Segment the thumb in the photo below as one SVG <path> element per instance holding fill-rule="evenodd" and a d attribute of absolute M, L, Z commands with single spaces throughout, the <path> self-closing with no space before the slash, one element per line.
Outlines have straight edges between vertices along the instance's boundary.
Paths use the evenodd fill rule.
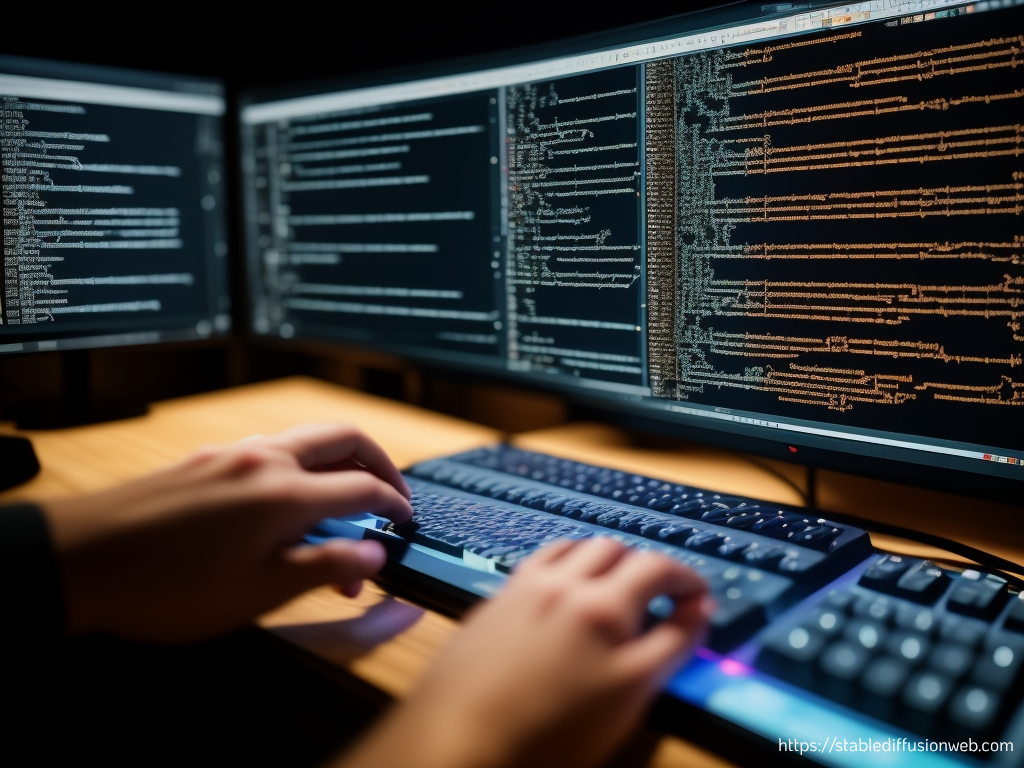
<path fill-rule="evenodd" d="M 286 550 L 282 555 L 283 582 L 288 583 L 295 594 L 325 584 L 343 585 L 360 581 L 379 572 L 386 561 L 386 550 L 379 542 L 367 540 L 361 541 L 335 539 L 316 545 L 300 545 Z"/>
<path fill-rule="evenodd" d="M 657 686 L 662 685 L 687 660 L 694 647 L 704 642 L 707 634 L 708 622 L 716 607 L 715 601 L 708 594 L 698 594 L 679 601 L 673 616 L 656 625 L 645 633 L 625 643 L 620 651 L 619 660 L 628 673 L 640 679 L 646 679 Z"/>

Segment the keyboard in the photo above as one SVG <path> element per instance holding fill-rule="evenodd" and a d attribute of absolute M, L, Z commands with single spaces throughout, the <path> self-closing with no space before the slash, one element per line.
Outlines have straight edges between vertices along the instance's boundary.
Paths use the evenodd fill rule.
<path fill-rule="evenodd" d="M 401 526 L 383 525 L 383 531 L 416 544 L 497 572 L 509 573 L 518 562 L 551 540 L 609 536 L 636 550 L 660 552 L 697 570 L 707 581 L 720 607 L 712 619 L 709 646 L 723 652 L 746 640 L 780 610 L 792 604 L 873 553 L 865 530 L 842 526 L 799 509 L 594 466 L 501 445 L 417 464 L 405 474 L 413 492 L 413 520 Z M 329 536 L 334 529 L 328 521 L 319 532 Z"/>
<path fill-rule="evenodd" d="M 880 554 L 854 585 L 830 591 L 770 628 L 761 641 L 755 667 L 775 677 L 929 739 L 986 741 L 1000 735 L 1024 692 L 1024 600 L 1010 594 L 1004 579 L 970 570 L 957 573 L 924 560 Z"/>
<path fill-rule="evenodd" d="M 865 530 L 830 520 L 807 509 L 713 491 L 500 445 L 416 464 L 404 473 L 412 491 L 413 519 L 401 526 L 373 516 L 323 521 L 310 535 L 311 542 L 334 536 L 376 538 L 389 547 L 390 559 L 471 598 L 493 594 L 521 560 L 552 540 L 608 536 L 637 551 L 655 551 L 686 564 L 704 576 L 718 604 L 706 646 L 669 685 L 670 694 L 773 740 L 790 738 L 789 723 L 815 723 L 832 728 L 839 713 L 844 731 L 869 737 L 965 739 L 1024 738 L 1024 601 L 1002 579 L 970 570 L 962 572 L 920 559 L 876 553 Z M 753 717 L 750 700 L 777 711 L 778 718 Z"/>

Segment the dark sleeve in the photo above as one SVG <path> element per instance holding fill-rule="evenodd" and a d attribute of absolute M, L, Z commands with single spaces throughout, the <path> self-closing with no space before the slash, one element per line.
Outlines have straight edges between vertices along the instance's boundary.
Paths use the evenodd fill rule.
<path fill-rule="evenodd" d="M 21 658 L 44 652 L 65 638 L 63 590 L 57 561 L 47 521 L 38 506 L 26 503 L 0 507 L 0 618 L 0 648 Z M 12 656 L 0 662 L 8 665 Z"/>

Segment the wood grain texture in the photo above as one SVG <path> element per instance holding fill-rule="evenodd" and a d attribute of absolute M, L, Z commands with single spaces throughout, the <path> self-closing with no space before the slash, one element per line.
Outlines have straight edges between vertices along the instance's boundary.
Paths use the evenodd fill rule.
<path fill-rule="evenodd" d="M 156 470 L 180 460 L 203 444 L 232 442 L 254 434 L 271 434 L 302 423 L 336 421 L 355 424 L 379 442 L 399 466 L 492 443 L 502 438 L 498 431 L 412 406 L 350 390 L 313 379 L 296 377 L 153 404 L 149 414 L 139 418 L 62 430 L 19 432 L 31 438 L 44 470 L 33 481 L 0 495 L 0 501 L 46 498 L 98 490 Z M 8 425 L 6 432 L 15 433 Z"/>

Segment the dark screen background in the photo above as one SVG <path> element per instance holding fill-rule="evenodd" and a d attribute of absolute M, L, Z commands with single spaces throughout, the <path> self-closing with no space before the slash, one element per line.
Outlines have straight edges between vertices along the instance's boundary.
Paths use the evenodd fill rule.
<path fill-rule="evenodd" d="M 264 202 L 273 184 L 262 187 L 256 178 L 258 244 L 266 242 L 283 254 L 283 263 L 250 289 L 269 293 L 273 323 L 288 322 L 301 334 L 454 349 L 497 355 L 495 324 L 498 318 L 493 249 L 492 190 L 497 169 L 491 161 L 497 109 L 494 91 L 349 113 L 332 113 L 294 121 L 272 133 L 264 126 L 253 128 L 257 177 L 274 175 L 276 168 L 264 168 L 268 141 L 275 141 L 278 165 L 289 170 L 278 178 L 281 203 L 289 208 L 287 236 L 281 239 L 271 222 L 274 205 Z M 336 263 L 302 263 L 305 252 L 329 253 L 333 245 L 339 249 L 327 258 Z M 391 216 L 391 221 L 353 221 L 360 216 Z M 395 221 L 403 215 L 438 217 L 433 220 Z M 443 292 L 439 295 L 399 295 L 409 290 Z M 389 310 L 421 312 L 415 315 L 380 314 Z"/>
<path fill-rule="evenodd" d="M 832 423 L 1015 448 L 1024 447 L 1024 337 L 1021 330 L 1024 284 L 1022 262 L 1020 120 L 1024 79 L 1006 30 L 1020 30 L 1024 14 L 1019 8 L 905 24 L 864 24 L 799 38 L 803 47 L 773 50 L 764 62 L 763 46 L 729 49 L 732 60 L 710 53 L 704 62 L 732 81 L 724 90 L 693 68 L 684 87 L 696 95 L 681 113 L 703 140 L 715 190 L 698 208 L 709 212 L 707 235 L 680 222 L 680 236 L 696 238 L 683 255 L 684 282 L 702 284 L 703 295 L 680 320 L 684 336 L 702 340 L 680 345 L 682 381 L 696 388 L 682 393 L 692 402 Z M 723 254 L 764 254 L 765 244 L 777 258 L 722 258 Z M 750 146 L 758 151 L 743 161 L 735 158 Z M 813 254 L 811 259 L 786 258 L 793 254 Z"/>
<path fill-rule="evenodd" d="M 77 157 L 82 164 L 177 166 L 182 171 L 179 176 L 46 169 L 54 185 L 131 186 L 132 194 L 87 193 L 41 190 L 38 195 L 47 205 L 36 217 L 56 221 L 61 215 L 44 213 L 51 209 L 115 209 L 119 208 L 178 209 L 178 234 L 161 238 L 145 236 L 138 225 L 84 226 L 38 226 L 42 235 L 50 231 L 135 230 L 141 234 L 121 240 L 182 239 L 182 248 L 99 249 L 93 248 L 40 249 L 42 257 L 61 257 L 48 271 L 57 279 L 135 275 L 192 273 L 193 285 L 63 285 L 68 306 L 158 300 L 162 308 L 158 311 L 57 314 L 52 322 L 0 326 L 0 337 L 9 342 L 21 336 L 79 334 L 95 331 L 131 331 L 145 329 L 178 328 L 195 323 L 220 308 L 210 306 L 207 243 L 203 225 L 201 169 L 209 165 L 196 155 L 201 117 L 193 114 L 82 103 L 85 114 L 68 114 L 33 110 L 24 112 L 28 131 L 65 132 L 109 135 L 110 142 L 45 139 L 49 144 L 82 145 L 82 150 L 49 150 L 50 155 Z M 65 214 L 65 220 L 139 220 L 139 216 L 116 214 Z M 109 241 L 115 237 L 46 236 L 45 241 Z M 55 103 L 37 99 L 25 99 L 37 103 Z"/>

